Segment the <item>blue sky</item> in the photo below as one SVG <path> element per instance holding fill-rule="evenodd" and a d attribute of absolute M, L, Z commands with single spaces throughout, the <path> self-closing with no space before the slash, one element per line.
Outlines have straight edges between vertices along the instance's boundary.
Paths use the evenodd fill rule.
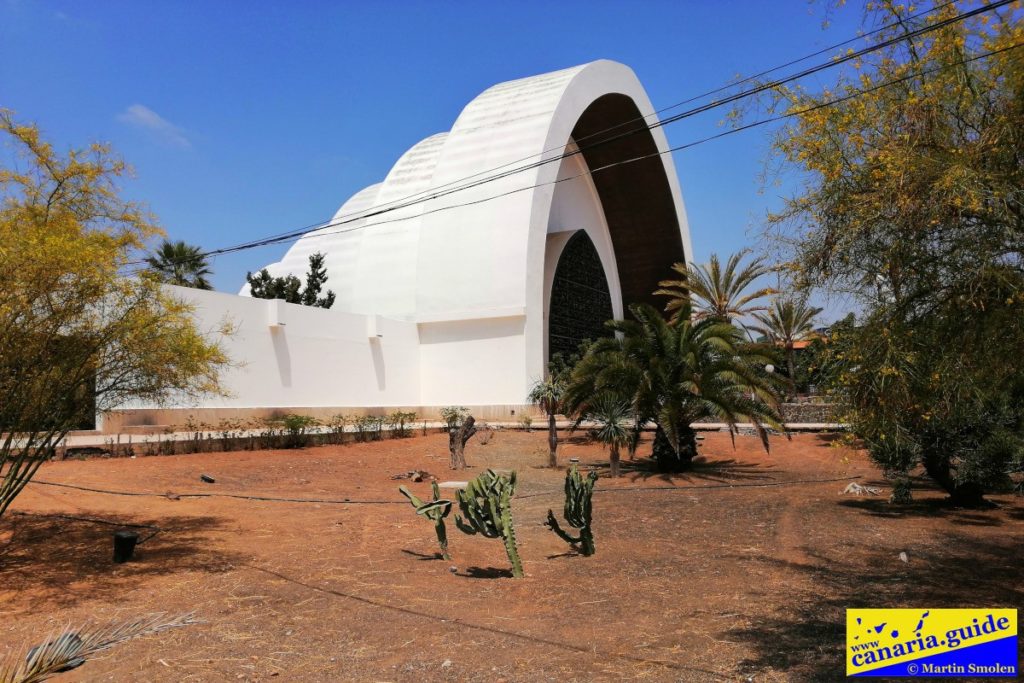
<path fill-rule="evenodd" d="M 62 147 L 109 141 L 136 169 L 136 178 L 125 185 L 127 195 L 148 203 L 171 238 L 215 248 L 324 221 L 354 192 L 381 179 L 404 150 L 428 135 L 449 129 L 463 106 L 491 84 L 605 58 L 632 66 L 658 109 L 854 35 L 860 16 L 855 8 L 830 14 L 831 26 L 823 31 L 825 3 L 802 0 L 631 2 L 147 2 L 107 0 L 100 3 L 0 0 L 0 106 L 15 110 L 20 120 L 38 122 L 47 138 Z M 765 211 L 776 205 L 784 187 L 762 188 L 759 178 L 767 154 L 768 130 L 756 129 L 675 154 L 697 261 L 757 244 Z M 214 263 L 216 289 L 234 292 L 244 281 L 245 272 L 277 260 L 288 245 L 277 245 L 218 258 Z M 725 112 L 720 110 L 669 125 L 665 132 L 674 146 L 718 132 Z"/>

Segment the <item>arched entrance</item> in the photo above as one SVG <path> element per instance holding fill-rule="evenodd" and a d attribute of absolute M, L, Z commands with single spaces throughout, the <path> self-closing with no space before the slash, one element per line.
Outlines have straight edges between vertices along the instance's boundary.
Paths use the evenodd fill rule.
<path fill-rule="evenodd" d="M 578 143 L 587 166 L 594 171 L 592 179 L 598 193 L 612 242 L 620 281 L 623 304 L 648 303 L 660 309 L 666 302 L 653 294 L 661 280 L 671 275 L 671 265 L 687 261 L 680 226 L 680 217 L 675 204 L 663 157 L 634 100 L 626 95 L 613 93 L 598 97 L 582 112 L 571 134 Z"/>
<path fill-rule="evenodd" d="M 603 323 L 613 318 L 611 293 L 598 252 L 586 231 L 580 229 L 570 237 L 561 252 L 552 282 L 548 328 L 548 345 L 549 359 L 558 353 L 567 356 L 575 352 L 584 340 L 593 340 L 609 334 Z"/>

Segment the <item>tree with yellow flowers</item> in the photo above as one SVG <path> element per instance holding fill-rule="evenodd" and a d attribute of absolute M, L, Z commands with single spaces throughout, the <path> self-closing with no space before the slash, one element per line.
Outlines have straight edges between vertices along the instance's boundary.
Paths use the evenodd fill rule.
<path fill-rule="evenodd" d="M 155 278 L 135 275 L 131 266 L 143 257 L 146 241 L 162 233 L 140 206 L 120 198 L 115 182 L 128 172 L 124 163 L 112 155 L 108 146 L 98 144 L 60 156 L 41 136 L 36 126 L 19 124 L 8 111 L 0 110 L 0 132 L 12 145 L 18 159 L 0 169 L 0 516 L 68 433 L 97 414 L 135 400 L 159 402 L 169 398 L 220 391 L 219 376 L 229 362 L 216 337 L 230 330 L 199 331 L 189 306 L 169 294 Z"/>
<path fill-rule="evenodd" d="M 863 58 L 827 89 L 777 88 L 772 105 L 793 115 L 775 138 L 774 147 L 785 167 L 797 173 L 799 189 L 770 220 L 770 234 L 786 242 L 789 269 L 803 290 L 820 288 L 853 296 L 864 312 L 843 347 L 846 356 L 836 387 L 847 402 L 852 429 L 894 483 L 894 501 L 910 499 L 910 477 L 919 466 L 959 504 L 980 505 L 985 493 L 1009 485 L 1008 472 L 1021 467 L 1024 437 L 1024 195 L 1024 7 L 1017 2 L 897 43 Z M 884 0 L 867 4 L 866 23 L 886 28 L 870 37 L 879 43 L 956 15 L 975 4 L 951 3 L 922 16 L 919 9 Z"/>

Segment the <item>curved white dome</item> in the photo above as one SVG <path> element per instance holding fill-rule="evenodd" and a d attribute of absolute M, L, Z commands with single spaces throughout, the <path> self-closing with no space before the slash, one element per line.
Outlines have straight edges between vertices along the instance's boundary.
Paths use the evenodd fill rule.
<path fill-rule="evenodd" d="M 648 298 L 672 263 L 684 260 L 691 252 L 685 211 L 668 144 L 660 127 L 596 146 L 607 128 L 624 124 L 638 129 L 637 117 L 654 109 L 634 73 L 623 64 L 602 60 L 572 68 L 494 85 L 465 106 L 450 131 L 423 140 L 401 157 L 382 182 L 356 194 L 338 210 L 335 221 L 385 210 L 379 214 L 309 233 L 296 242 L 270 272 L 304 274 L 311 252 L 327 253 L 328 287 L 337 294 L 336 310 L 428 322 L 514 316 L 524 317 L 527 363 L 536 376 L 542 372 L 545 325 L 545 270 L 551 271 L 548 236 L 554 198 L 563 182 L 580 184 L 579 197 L 589 197 L 605 220 L 592 234 L 604 231 L 608 255 L 602 257 L 606 269 L 615 269 L 624 303 Z M 576 138 L 583 154 L 532 168 L 467 189 L 387 212 L 407 199 L 420 199 L 456 186 L 545 158 L 557 158 Z M 650 158 L 582 176 L 572 169 L 601 168 L 639 155 Z"/>

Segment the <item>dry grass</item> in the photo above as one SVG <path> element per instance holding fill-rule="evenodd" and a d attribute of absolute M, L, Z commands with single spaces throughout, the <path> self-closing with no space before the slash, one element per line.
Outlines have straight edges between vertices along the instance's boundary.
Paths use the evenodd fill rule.
<path fill-rule="evenodd" d="M 530 681 L 808 681 L 841 680 L 844 613 L 846 606 L 1021 606 L 1024 602 L 1024 506 L 1018 497 L 996 497 L 1000 508 L 984 512 L 949 510 L 934 490 L 917 490 L 918 503 L 894 509 L 880 496 L 840 495 L 848 482 L 885 487 L 861 454 L 831 447 L 828 439 L 808 434 L 774 441 L 767 456 L 754 438 L 709 434 L 700 463 L 687 475 L 665 476 L 633 467 L 619 481 L 600 477 L 593 498 L 597 555 L 582 558 L 543 525 L 548 509 L 562 506 L 564 470 L 546 469 L 545 434 L 497 432 L 487 445 L 470 442 L 466 458 L 474 468 L 450 477 L 445 435 L 291 451 L 226 453 L 55 463 L 45 466 L 41 479 L 98 489 L 156 493 L 150 498 L 32 485 L 18 501 L 19 510 L 157 526 L 163 531 L 140 546 L 132 563 L 111 564 L 111 526 L 50 517 L 14 516 L 0 520 L 0 653 L 21 661 L 25 651 L 11 646 L 45 642 L 42 633 L 61 633 L 67 623 L 130 621 L 133 614 L 194 611 L 204 623 L 126 642 L 60 677 L 62 681 Z M 513 507 L 526 579 L 511 579 L 502 544 L 448 530 L 453 561 L 438 560 L 435 533 L 397 491 L 403 482 L 420 498 L 430 498 L 429 482 L 392 481 L 391 476 L 419 469 L 452 479 L 468 479 L 487 467 L 518 470 L 519 484 Z M 559 459 L 604 468 L 608 455 L 577 435 L 561 446 Z M 177 498 L 166 492 L 337 501 L 301 503 L 227 497 Z M 216 485 L 199 482 L 200 472 L 215 476 Z"/>

